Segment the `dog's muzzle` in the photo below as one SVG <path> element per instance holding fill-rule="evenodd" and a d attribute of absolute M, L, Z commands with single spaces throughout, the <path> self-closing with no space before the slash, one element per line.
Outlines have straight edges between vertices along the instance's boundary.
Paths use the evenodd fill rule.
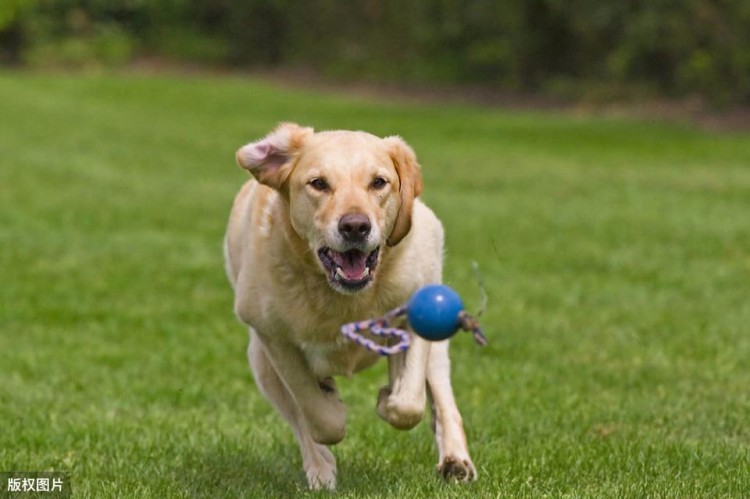
<path fill-rule="evenodd" d="M 372 281 L 374 273 L 377 267 L 380 247 L 368 253 L 357 249 L 350 249 L 342 252 L 336 251 L 329 247 L 325 247 L 318 250 L 318 258 L 327 272 L 329 282 L 333 287 L 348 292 L 354 292 L 362 290 Z"/>

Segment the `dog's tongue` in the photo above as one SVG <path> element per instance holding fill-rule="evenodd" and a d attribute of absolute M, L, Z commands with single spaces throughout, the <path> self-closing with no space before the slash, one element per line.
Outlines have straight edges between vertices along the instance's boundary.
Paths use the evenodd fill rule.
<path fill-rule="evenodd" d="M 333 259 L 337 265 L 341 268 L 347 279 L 353 280 L 360 279 L 365 271 L 367 257 L 365 253 L 357 250 L 351 250 L 341 253 L 333 251 L 331 253 Z"/>

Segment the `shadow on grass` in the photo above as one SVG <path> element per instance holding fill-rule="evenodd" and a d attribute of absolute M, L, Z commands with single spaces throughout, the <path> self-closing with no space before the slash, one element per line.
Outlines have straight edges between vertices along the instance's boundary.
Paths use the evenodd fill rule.
<path fill-rule="evenodd" d="M 299 458 L 295 456 L 296 448 L 290 446 L 265 452 L 248 446 L 244 448 L 233 447 L 229 449 L 216 447 L 198 451 L 186 457 L 181 465 L 172 471 L 178 488 L 184 496 L 193 497 L 289 497 L 298 495 L 304 491 L 304 476 Z"/>
<path fill-rule="evenodd" d="M 185 457 L 181 465 L 171 471 L 174 481 L 174 490 L 179 491 L 179 495 L 190 497 L 297 497 L 301 496 L 324 497 L 330 495 L 328 491 L 308 492 L 300 458 L 295 445 L 279 445 L 263 451 L 249 445 L 244 447 L 221 448 L 217 447 L 196 452 Z M 339 460 L 339 484 L 336 495 L 364 497 L 398 494 L 415 487 L 434 496 L 451 489 L 432 473 L 427 473 L 415 482 L 414 470 L 408 473 L 402 463 L 363 457 L 348 456 Z"/>

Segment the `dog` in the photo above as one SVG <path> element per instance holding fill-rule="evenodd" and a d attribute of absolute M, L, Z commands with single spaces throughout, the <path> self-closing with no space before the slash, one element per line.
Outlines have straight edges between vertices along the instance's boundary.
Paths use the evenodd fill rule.
<path fill-rule="evenodd" d="M 344 323 L 377 317 L 402 304 L 421 286 L 441 282 L 444 235 L 442 225 L 432 211 L 419 199 L 423 183 L 414 151 L 398 136 L 382 138 L 361 131 L 318 131 L 292 123 L 282 123 L 265 137 L 240 148 L 235 156 L 239 165 L 255 177 L 244 184 L 234 200 L 224 244 L 226 270 L 235 294 L 234 306 L 237 317 L 249 327 L 248 358 L 257 386 L 290 426 L 299 445 L 309 488 L 334 489 L 336 485 L 336 461 L 329 447 L 345 438 L 345 407 L 338 394 L 334 376 L 349 376 L 376 363 L 379 356 L 344 338 L 339 329 Z M 437 472 L 450 481 L 471 481 L 478 476 L 469 454 L 460 413 L 451 387 L 448 341 L 429 342 L 411 333 L 411 345 L 406 352 L 389 357 L 389 382 L 377 396 L 377 414 L 397 429 L 410 430 L 422 420 L 428 398 L 431 404 L 432 424 L 438 450 Z"/>

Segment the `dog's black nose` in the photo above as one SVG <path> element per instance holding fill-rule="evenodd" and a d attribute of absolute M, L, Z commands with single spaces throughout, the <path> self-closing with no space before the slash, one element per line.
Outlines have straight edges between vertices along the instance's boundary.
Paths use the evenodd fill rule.
<path fill-rule="evenodd" d="M 340 218 L 338 225 L 338 229 L 340 233 L 346 241 L 360 242 L 367 238 L 371 231 L 371 224 L 368 216 L 361 214 L 347 214 Z"/>

